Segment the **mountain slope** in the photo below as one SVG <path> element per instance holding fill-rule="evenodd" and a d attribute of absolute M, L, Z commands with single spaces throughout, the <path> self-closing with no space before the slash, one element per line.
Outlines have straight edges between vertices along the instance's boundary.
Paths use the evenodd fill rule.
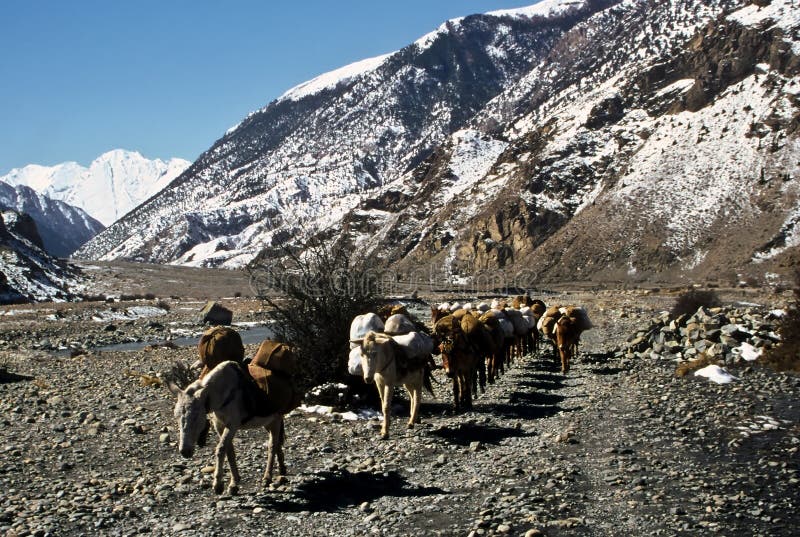
<path fill-rule="evenodd" d="M 0 181 L 0 209 L 10 209 L 29 215 L 35 223 L 42 242 L 40 246 L 51 255 L 58 257 L 66 257 L 70 255 L 79 247 L 102 230 L 104 226 L 85 212 L 64 202 L 52 199 L 36 192 L 32 189 L 21 185 L 14 187 Z"/>
<path fill-rule="evenodd" d="M 621 3 L 576 27 L 542 64 L 488 105 L 471 124 L 486 148 L 503 141 L 506 149 L 479 157 L 487 173 L 465 181 L 460 137 L 442 146 L 435 157 L 409 177 L 419 181 L 398 182 L 347 216 L 345 229 L 367 245 L 373 245 L 375 258 L 406 275 L 406 281 L 426 279 L 484 282 L 490 289 L 511 280 L 527 286 L 543 280 L 586 279 L 638 280 L 643 279 L 722 278 L 736 282 L 742 272 L 768 279 L 772 271 L 784 272 L 796 254 L 797 140 L 797 9 L 788 1 L 774 1 L 767 7 L 751 6 L 725 17 L 723 9 L 740 7 L 734 2 Z M 451 198 L 445 194 L 460 182 L 463 193 Z M 380 203 L 385 199 L 403 199 L 401 203 Z"/>
<path fill-rule="evenodd" d="M 738 279 L 747 274 L 768 279 L 797 262 L 798 182 L 798 11 L 790 0 L 675 0 L 670 2 L 622 1 L 544 2 L 525 11 L 468 17 L 449 22 L 400 52 L 346 68 L 294 89 L 234 127 L 170 187 L 85 246 L 80 255 L 105 258 L 123 257 L 190 264 L 238 266 L 258 255 L 275 255 L 273 247 L 325 228 L 327 237 L 351 240 L 380 267 L 391 267 L 413 284 L 413 280 L 532 284 L 545 280 Z"/>
<path fill-rule="evenodd" d="M 114 150 L 103 154 L 85 168 L 74 162 L 69 162 L 50 167 L 31 165 L 13 170 L 4 176 L 0 176 L 0 180 L 14 186 L 21 185 L 29 187 L 53 199 L 63 201 L 80 208 L 107 226 L 162 189 L 189 166 L 189 161 L 173 158 L 166 162 L 159 159 L 149 160 L 137 152 Z"/>
<path fill-rule="evenodd" d="M 80 255 L 105 259 L 121 257 L 193 264 L 239 266 L 251 260 L 262 248 L 277 244 L 302 231 L 309 232 L 337 224 L 343 215 L 358 204 L 363 194 L 398 178 L 428 157 L 447 136 L 463 127 L 489 100 L 532 68 L 573 24 L 612 2 L 595 0 L 583 2 L 550 0 L 546 5 L 559 7 L 546 16 L 477 15 L 451 21 L 398 52 L 324 76 L 287 92 L 284 96 L 251 115 L 220 139 L 165 191 L 95 238 L 80 251 Z"/>
<path fill-rule="evenodd" d="M 84 288 L 79 270 L 63 261 L 55 259 L 44 252 L 38 243 L 39 238 L 35 224 L 29 216 L 9 210 L 0 211 L 0 304 L 53 300 L 69 300 Z"/>

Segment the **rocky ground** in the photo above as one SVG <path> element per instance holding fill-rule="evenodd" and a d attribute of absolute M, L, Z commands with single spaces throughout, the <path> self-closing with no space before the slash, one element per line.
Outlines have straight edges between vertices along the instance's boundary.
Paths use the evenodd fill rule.
<path fill-rule="evenodd" d="M 86 335 L 119 332 L 134 340 L 171 334 L 175 327 L 192 330 L 197 301 L 171 299 L 169 312 L 128 321 L 91 319 L 110 304 L 0 307 L 0 331 L 0 533 L 8 535 L 232 535 L 707 535 L 795 535 L 799 523 L 800 378 L 751 363 L 731 363 L 727 367 L 739 380 L 720 386 L 698 376 L 675 377 L 675 358 L 628 352 L 628 339 L 652 325 L 651 318 L 674 303 L 674 296 L 654 292 L 583 291 L 546 297 L 545 301 L 584 303 L 597 326 L 583 336 L 582 354 L 568 375 L 560 374 L 548 352 L 524 358 L 477 399 L 474 412 L 452 415 L 447 385 L 437 386 L 437 398 L 427 398 L 422 407 L 423 425 L 409 432 L 398 418 L 388 441 L 378 440 L 378 419 L 347 420 L 341 413 L 295 412 L 287 417 L 287 478 L 266 491 L 257 490 L 264 463 L 263 432 L 243 430 L 235 440 L 243 481 L 239 496 L 217 497 L 210 488 L 212 447 L 201 448 L 190 461 L 177 454 L 171 394 L 157 384 L 157 375 L 178 360 L 193 361 L 194 347 L 96 352 L 74 355 L 54 350 L 75 341 L 87 348 Z M 759 303 L 769 310 L 787 297 L 759 296 L 733 290 L 723 300 Z M 228 303 L 245 319 L 257 322 L 262 316 L 253 300 L 231 298 Z M 395 413 L 408 415 L 401 399 Z M 34 310 L 11 315 L 12 310 Z"/>

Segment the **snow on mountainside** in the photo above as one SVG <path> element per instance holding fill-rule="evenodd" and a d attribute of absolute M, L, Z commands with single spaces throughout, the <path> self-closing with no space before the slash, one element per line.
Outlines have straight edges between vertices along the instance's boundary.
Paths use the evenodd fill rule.
<path fill-rule="evenodd" d="M 102 230 L 104 226 L 81 209 L 38 193 L 30 187 L 20 185 L 13 187 L 0 180 L 0 209 L 10 209 L 29 215 L 35 223 L 43 243 L 43 248 L 51 255 L 59 257 L 67 257 L 83 244 Z"/>
<path fill-rule="evenodd" d="M 486 102 L 537 64 L 575 21 L 610 3 L 596 0 L 578 4 L 550 18 L 471 16 L 447 23 L 423 44 L 415 43 L 391 55 L 305 83 L 248 117 L 221 138 L 166 190 L 88 243 L 79 254 L 104 259 L 120 257 L 186 264 L 240 266 L 253 259 L 263 248 L 277 245 L 302 229 L 311 231 L 338 224 L 343 215 L 355 207 L 368 192 L 414 168 L 451 134 L 463 127 Z"/>
<path fill-rule="evenodd" d="M 0 212 L 0 304 L 53 300 L 60 301 L 71 299 L 85 288 L 79 269 L 62 261 L 53 258 L 42 250 L 36 226 L 28 215 L 9 210 Z"/>
<path fill-rule="evenodd" d="M 0 176 L 0 181 L 13 185 L 25 185 L 53 199 L 60 200 L 80 208 L 107 226 L 162 189 L 187 168 L 190 163 L 182 159 L 173 158 L 168 161 L 147 159 L 137 152 L 115 150 L 105 153 L 96 159 L 86 169 L 73 161 L 50 167 L 35 165 L 14 169 L 5 176 Z"/>
<path fill-rule="evenodd" d="M 442 280 L 469 281 L 482 273 L 525 270 L 528 279 L 739 278 L 742 273 L 766 276 L 796 263 L 800 235 L 797 132 L 800 121 L 798 90 L 798 6 L 789 0 L 675 0 L 660 3 L 635 0 L 550 0 L 525 8 L 454 19 L 397 53 L 318 77 L 251 115 L 224 136 L 168 188 L 87 244 L 80 255 L 107 259 L 119 257 L 199 265 L 239 266 L 299 235 L 330 227 L 326 236 L 352 239 L 379 264 L 408 274 L 430 265 Z"/>

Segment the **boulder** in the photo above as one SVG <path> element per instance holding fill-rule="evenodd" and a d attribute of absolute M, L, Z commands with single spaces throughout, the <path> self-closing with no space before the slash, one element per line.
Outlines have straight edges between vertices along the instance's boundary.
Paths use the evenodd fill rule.
<path fill-rule="evenodd" d="M 231 324 L 233 315 L 232 311 L 213 301 L 208 301 L 204 307 L 200 310 L 200 322 L 215 325 L 225 325 L 227 326 Z"/>

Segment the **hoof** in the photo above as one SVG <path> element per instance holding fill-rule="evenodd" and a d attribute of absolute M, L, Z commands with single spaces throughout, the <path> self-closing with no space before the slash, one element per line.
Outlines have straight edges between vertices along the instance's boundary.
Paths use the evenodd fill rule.
<path fill-rule="evenodd" d="M 387 433 L 383 433 L 380 435 L 380 439 L 383 440 L 388 440 L 389 438 L 389 434 Z"/>
<path fill-rule="evenodd" d="M 214 492 L 217 494 L 222 494 L 224 491 L 224 485 L 221 483 L 215 483 L 213 489 L 214 487 Z"/>
<path fill-rule="evenodd" d="M 413 429 L 415 424 L 413 422 L 409 422 L 407 425 L 408 430 L 409 429 Z"/>
<path fill-rule="evenodd" d="M 231 496 L 235 496 L 238 495 L 239 491 L 239 486 L 237 485 L 229 485 L 228 489 L 227 490 L 227 495 Z"/>

